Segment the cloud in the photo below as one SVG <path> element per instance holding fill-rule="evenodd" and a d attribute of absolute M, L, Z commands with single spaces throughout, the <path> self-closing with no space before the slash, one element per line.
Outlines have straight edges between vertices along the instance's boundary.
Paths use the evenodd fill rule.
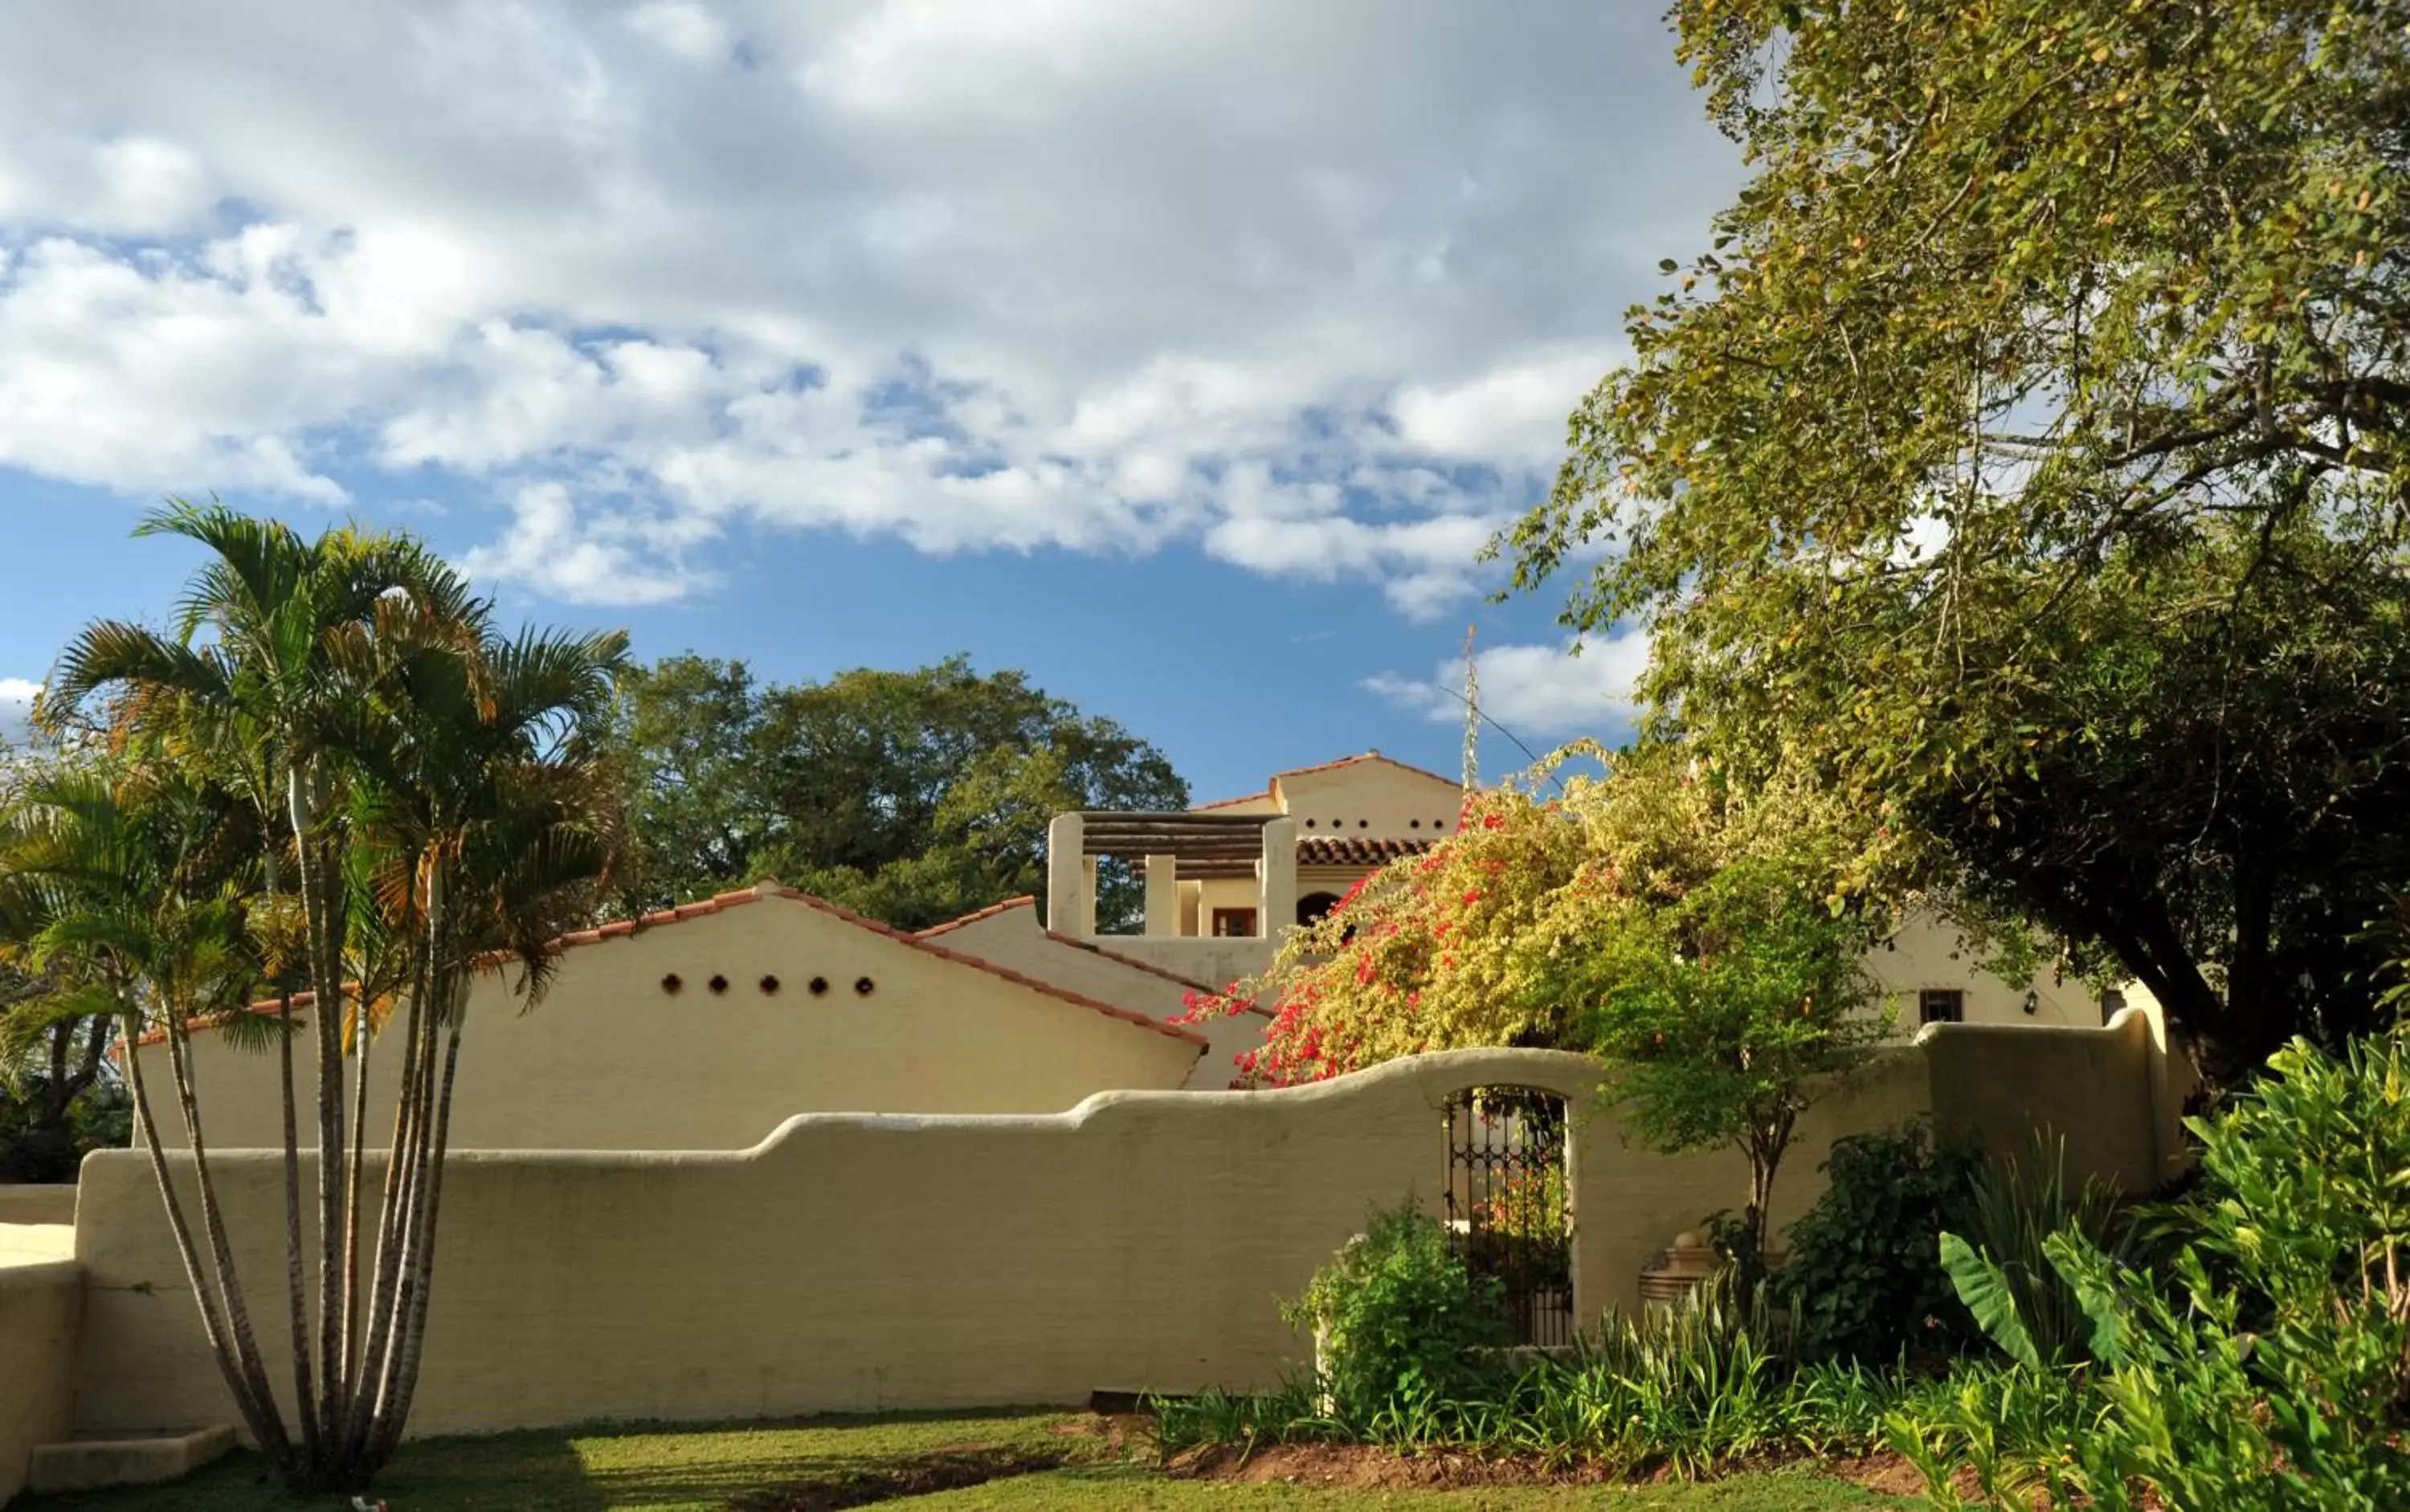
<path fill-rule="evenodd" d="M 1507 730 L 1526 738 L 1553 738 L 1582 734 L 1606 734 L 1630 725 L 1633 687 L 1648 663 L 1648 641 L 1644 632 L 1628 631 L 1585 643 L 1503 645 L 1475 650 L 1481 712 Z M 1366 680 L 1365 687 L 1405 708 L 1420 712 L 1435 722 L 1462 721 L 1465 682 L 1462 662 L 1441 662 L 1427 679 L 1385 673 Z"/>
<path fill-rule="evenodd" d="M 31 712 L 35 699 L 40 691 L 40 684 L 21 678 L 0 677 L 0 746 L 22 744 L 28 736 Z"/>
<path fill-rule="evenodd" d="M 628 12 L 625 22 L 629 28 L 675 57 L 691 64 L 725 61 L 733 54 L 733 39 L 723 23 L 709 8 L 691 0 L 646 0 Z"/>
<path fill-rule="evenodd" d="M 1402 614 L 1432 615 L 1480 589 L 1469 553 L 1546 487 L 1571 405 L 1619 354 L 1621 312 L 1655 290 L 1657 258 L 1694 245 L 1738 175 L 1731 149 L 1705 124 L 1653 9 L 1547 0 L 1474 7 L 1444 0 L 1175 0 L 1136 8 L 1109 0 L 669 0 L 366 7 L 326 27 L 298 0 L 107 0 L 26 9 L 0 63 L 0 465 L 130 493 L 226 491 L 335 502 L 423 496 L 441 479 L 492 511 L 485 570 L 548 591 L 637 600 L 690 591 L 731 564 L 738 528 L 892 535 L 925 550 L 1154 551 L 1181 543 L 1264 574 L 1377 583 Z M 561 567 L 559 552 L 585 545 L 633 574 Z"/>
<path fill-rule="evenodd" d="M 1401 439 L 1420 452 L 1436 457 L 1506 456 L 1539 466 L 1551 465 L 1564 454 L 1569 415 L 1578 401 L 1618 360 L 1611 351 L 1597 349 L 1498 368 L 1449 385 L 1412 385 L 1399 392 L 1393 409 Z"/>
<path fill-rule="evenodd" d="M 711 580 L 685 564 L 684 552 L 695 532 L 673 520 L 648 520 L 635 511 L 579 508 L 563 484 L 539 483 L 521 487 L 512 500 L 513 521 L 498 543 L 468 552 L 460 566 L 472 579 L 515 581 L 565 602 L 580 603 L 647 603 L 675 600 Z"/>

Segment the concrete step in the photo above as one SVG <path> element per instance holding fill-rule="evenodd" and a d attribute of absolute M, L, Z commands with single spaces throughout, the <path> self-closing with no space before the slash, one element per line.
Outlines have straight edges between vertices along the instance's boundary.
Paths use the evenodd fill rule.
<path fill-rule="evenodd" d="M 34 1491 L 52 1492 L 177 1480 L 230 1451 L 236 1444 L 232 1428 L 218 1424 L 188 1432 L 135 1438 L 80 1439 L 40 1446 L 34 1450 L 26 1485 Z"/>

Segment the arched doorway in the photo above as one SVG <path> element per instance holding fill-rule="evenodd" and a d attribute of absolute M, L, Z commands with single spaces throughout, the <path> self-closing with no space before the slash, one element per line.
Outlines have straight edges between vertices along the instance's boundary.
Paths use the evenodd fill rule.
<path fill-rule="evenodd" d="M 1318 922 L 1339 905 L 1342 900 L 1339 894 L 1321 890 L 1299 896 L 1296 908 L 1296 923 L 1300 926 L 1309 926 Z"/>
<path fill-rule="evenodd" d="M 1447 1153 L 1445 1216 L 1452 1238 L 1474 1275 L 1499 1283 L 1516 1344 L 1544 1346 L 1570 1345 L 1575 1339 L 1572 1283 L 1572 1219 L 1567 1111 L 1565 1098 L 1541 1089 L 1511 1086 L 1467 1088 L 1446 1104 Z"/>

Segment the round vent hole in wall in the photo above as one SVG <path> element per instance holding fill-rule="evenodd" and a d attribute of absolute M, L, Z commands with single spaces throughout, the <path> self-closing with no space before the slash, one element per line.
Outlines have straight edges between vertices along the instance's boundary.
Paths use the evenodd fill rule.
<path fill-rule="evenodd" d="M 680 992 L 683 986 L 682 977 L 673 972 L 664 975 L 661 980 L 661 986 L 665 993 L 675 995 Z"/>
<path fill-rule="evenodd" d="M 765 995 L 776 995 L 780 989 L 781 983 L 776 975 L 765 975 L 760 979 L 759 985 L 760 991 Z"/>
<path fill-rule="evenodd" d="M 807 990 L 814 996 L 824 996 L 829 990 L 830 984 L 825 977 L 815 976 L 807 984 Z"/>
<path fill-rule="evenodd" d="M 711 992 L 716 995 L 724 994 L 729 984 L 725 975 L 714 975 L 709 981 L 707 984 Z"/>
<path fill-rule="evenodd" d="M 875 984 L 869 977 L 865 976 L 858 979 L 853 985 L 856 993 L 861 996 L 869 996 L 874 990 Z"/>

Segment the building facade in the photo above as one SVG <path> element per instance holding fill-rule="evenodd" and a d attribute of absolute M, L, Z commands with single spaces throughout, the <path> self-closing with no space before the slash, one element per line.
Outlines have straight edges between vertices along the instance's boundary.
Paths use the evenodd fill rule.
<path fill-rule="evenodd" d="M 1464 796 L 1459 782 L 1372 752 L 1275 774 L 1261 792 L 1198 806 L 1183 814 L 1069 813 L 1055 818 L 1050 836 L 1049 919 L 1055 929 L 1197 981 L 1227 984 L 1269 967 L 1284 930 L 1320 916 L 1368 873 L 1401 857 L 1421 853 L 1456 830 Z M 2106 995 L 2046 969 L 2031 981 L 2010 981 L 1983 969 L 1967 941 L 1938 916 L 1915 912 L 1867 955 L 1866 971 L 1883 992 L 1902 1040 L 1931 1023 L 2087 1026 L 2103 1025 L 2119 1006 L 2150 1004 L 2139 984 Z M 1148 885 L 1144 931 L 1139 936 L 1098 936 L 1095 911 L 1096 864 L 1109 855 L 1144 868 Z"/>

